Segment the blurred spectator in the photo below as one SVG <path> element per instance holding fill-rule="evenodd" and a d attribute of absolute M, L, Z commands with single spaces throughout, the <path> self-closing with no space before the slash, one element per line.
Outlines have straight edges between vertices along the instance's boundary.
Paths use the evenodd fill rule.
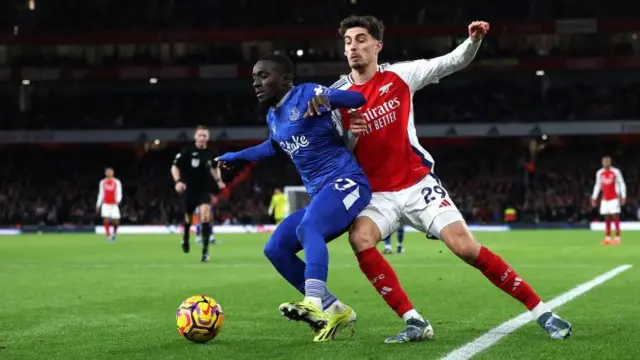
<path fill-rule="evenodd" d="M 597 211 L 591 207 L 589 199 L 600 157 L 605 153 L 611 154 L 615 166 L 621 168 L 627 183 L 629 197 L 622 214 L 623 219 L 638 220 L 640 193 L 640 174 L 634 161 L 640 150 L 640 145 L 628 145 L 591 139 L 570 138 L 567 145 L 547 148 L 539 154 L 535 174 L 526 182 L 522 163 L 527 151 L 519 141 L 511 139 L 485 140 L 479 139 L 470 145 L 456 145 L 426 142 L 424 146 L 431 151 L 438 164 L 438 174 L 465 218 L 474 223 L 501 223 L 504 209 L 509 206 L 516 207 L 519 221 L 530 223 L 552 221 L 585 222 L 598 218 Z M 27 224 L 53 225 L 60 224 L 92 224 L 97 221 L 94 206 L 98 183 L 105 165 L 113 166 L 124 187 L 124 198 L 121 206 L 124 224 L 157 224 L 178 223 L 182 216 L 181 201 L 173 190 L 168 171 L 170 162 L 178 147 L 143 153 L 131 149 L 102 146 L 75 146 L 50 149 L 28 146 L 3 147 L 4 160 L 0 172 L 0 225 Z M 267 208 L 272 190 L 276 187 L 301 184 L 297 172 L 286 156 L 280 154 L 253 167 L 250 177 L 235 187 L 227 201 L 220 197 L 215 208 L 217 222 L 229 224 L 245 224 L 268 222 Z M 225 173 L 228 180 L 234 173 Z"/>

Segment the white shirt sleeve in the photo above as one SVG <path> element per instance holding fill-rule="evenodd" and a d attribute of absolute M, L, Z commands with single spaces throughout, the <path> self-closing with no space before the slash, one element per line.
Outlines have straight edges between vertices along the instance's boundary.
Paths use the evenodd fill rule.
<path fill-rule="evenodd" d="M 96 203 L 96 208 L 101 206 L 102 203 L 104 199 L 104 188 L 103 183 L 104 185 L 104 180 L 101 180 L 99 183 L 99 192 Z"/>
<path fill-rule="evenodd" d="M 116 179 L 115 184 L 116 182 L 116 200 L 117 204 L 120 204 L 123 195 L 122 192 L 122 185 L 120 181 L 121 180 Z"/>
<path fill-rule="evenodd" d="M 342 113 L 338 110 L 333 110 L 331 116 L 332 114 L 332 120 L 336 129 L 336 130 L 343 140 L 348 149 L 352 152 L 355 147 L 358 139 L 350 130 L 344 131 L 343 120 Z"/>
<path fill-rule="evenodd" d="M 596 173 L 596 178 L 595 183 L 592 194 L 592 200 L 597 200 L 599 193 L 600 193 L 602 184 L 601 183 L 601 176 L 602 170 L 598 170 Z"/>
<path fill-rule="evenodd" d="M 437 83 L 440 79 L 460 70 L 468 66 L 474 58 L 481 44 L 481 41 L 473 41 L 469 37 L 451 52 L 445 55 L 431 59 L 421 59 L 413 61 L 402 62 L 393 64 L 386 69 L 397 73 L 409 86 L 412 92 L 416 91 L 431 83 Z"/>
<path fill-rule="evenodd" d="M 614 171 L 616 175 L 616 179 L 618 192 L 621 198 L 625 199 L 627 194 L 626 190 L 626 184 L 624 180 L 623 176 L 620 170 L 616 168 Z"/>

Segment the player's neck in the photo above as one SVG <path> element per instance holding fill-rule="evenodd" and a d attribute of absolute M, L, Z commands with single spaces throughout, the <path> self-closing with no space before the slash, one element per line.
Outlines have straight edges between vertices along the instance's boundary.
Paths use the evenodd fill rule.
<path fill-rule="evenodd" d="M 281 93 L 274 97 L 274 101 L 272 105 L 271 106 L 276 108 L 280 106 L 288 95 L 293 87 L 293 85 L 291 85 L 291 86 L 283 90 L 282 93 Z"/>
<path fill-rule="evenodd" d="M 208 146 L 205 144 L 197 144 L 196 142 L 195 146 L 196 148 L 200 149 L 204 149 Z"/>
<path fill-rule="evenodd" d="M 378 66 L 376 61 L 372 63 L 365 68 L 361 69 L 352 69 L 351 75 L 351 79 L 355 85 L 361 85 L 369 81 L 376 74 Z"/>

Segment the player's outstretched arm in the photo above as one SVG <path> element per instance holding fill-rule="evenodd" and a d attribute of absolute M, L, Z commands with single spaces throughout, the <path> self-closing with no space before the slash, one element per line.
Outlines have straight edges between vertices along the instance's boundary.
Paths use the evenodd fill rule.
<path fill-rule="evenodd" d="M 488 22 L 476 21 L 471 23 L 468 27 L 469 38 L 462 43 L 448 54 L 428 60 L 424 59 L 393 64 L 391 70 L 398 73 L 409 85 L 412 91 L 416 91 L 431 83 L 437 83 L 440 79 L 465 68 L 472 62 L 481 44 L 481 41 L 489 30 L 489 26 Z"/>
<path fill-rule="evenodd" d="M 264 142 L 260 144 L 243 150 L 238 152 L 232 152 L 226 153 L 214 159 L 219 162 L 223 166 L 227 163 L 238 161 L 258 161 L 265 158 L 270 157 L 276 154 L 276 147 L 275 143 L 273 139 L 270 138 Z"/>

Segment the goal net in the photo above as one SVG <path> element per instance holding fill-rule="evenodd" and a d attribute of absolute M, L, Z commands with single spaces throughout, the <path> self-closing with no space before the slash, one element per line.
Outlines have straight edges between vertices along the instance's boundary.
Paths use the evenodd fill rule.
<path fill-rule="evenodd" d="M 284 186 L 284 192 L 285 198 L 287 202 L 286 213 L 286 217 L 298 210 L 303 208 L 309 204 L 310 197 L 306 190 L 305 186 Z"/>

